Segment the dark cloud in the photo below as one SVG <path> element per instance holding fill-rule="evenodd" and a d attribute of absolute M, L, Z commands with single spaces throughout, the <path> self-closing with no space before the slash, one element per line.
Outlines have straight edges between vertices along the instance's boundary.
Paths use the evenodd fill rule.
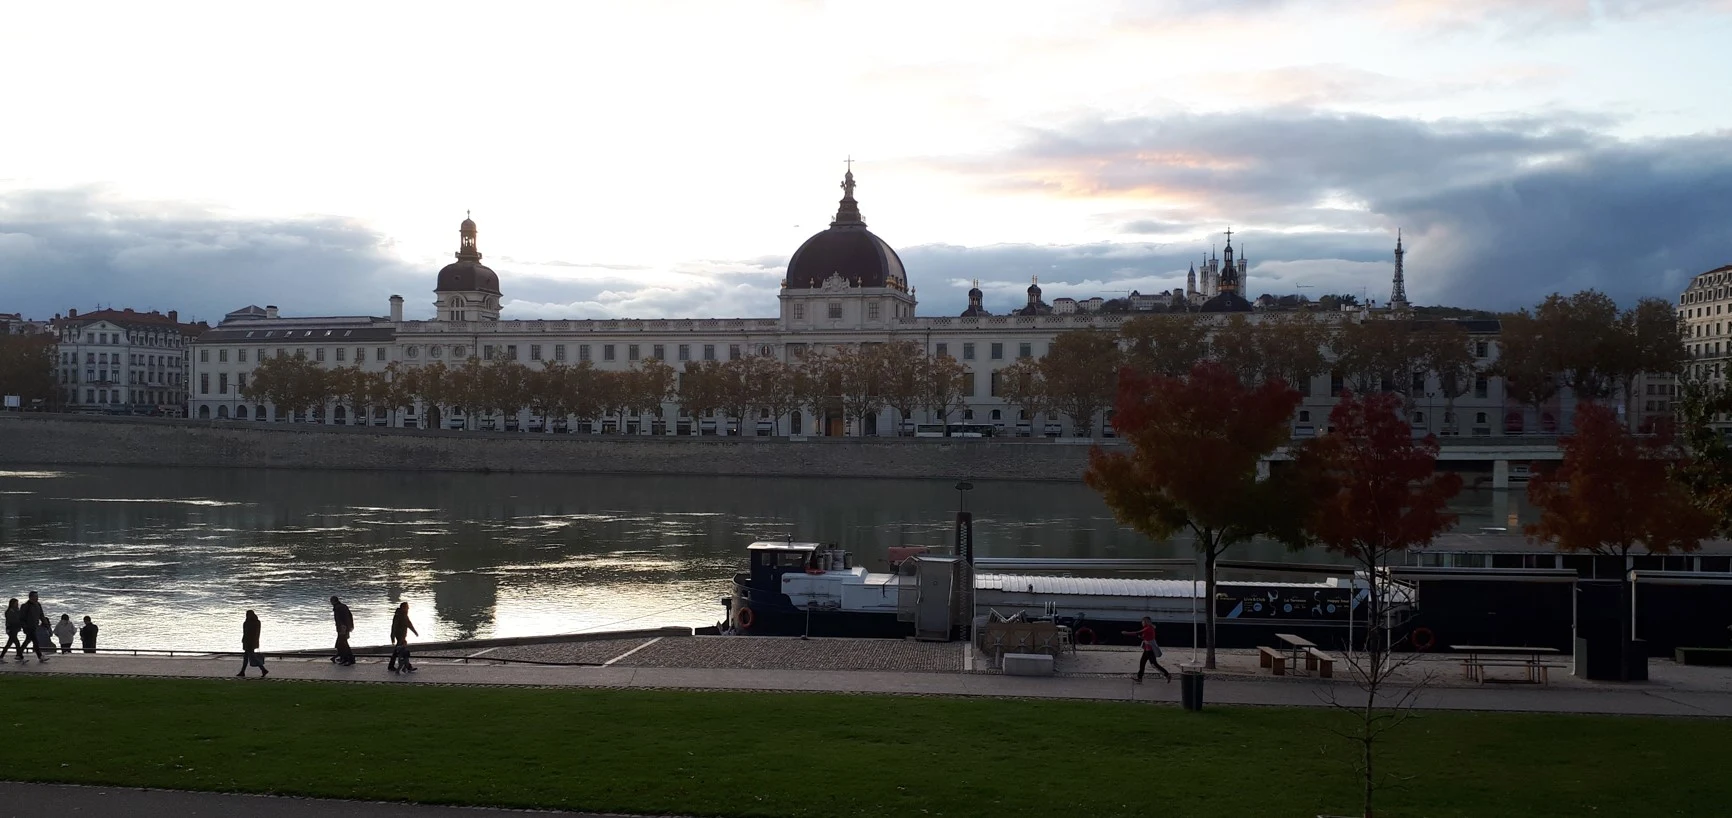
<path fill-rule="evenodd" d="M 176 204 L 125 201 L 88 189 L 13 192 L 0 197 L 0 302 L 4 309 L 42 318 L 74 308 L 88 310 L 98 305 L 179 311 L 182 318 L 217 322 L 225 312 L 250 304 L 275 304 L 292 314 L 386 314 L 390 294 L 404 294 L 411 315 L 421 306 L 431 315 L 432 271 L 414 269 L 391 254 L 387 238 L 344 219 L 252 220 L 226 218 Z"/>
<path fill-rule="evenodd" d="M 1253 259 L 1310 274 L 1367 275 L 1358 262 L 1387 257 L 1387 237 L 1398 225 L 1409 231 L 1409 295 L 1418 299 L 1494 309 L 1530 304 L 1551 292 L 1596 287 L 1627 301 L 1640 296 L 1674 297 L 1687 277 L 1732 259 L 1732 141 L 1720 135 L 1627 142 L 1607 137 L 1594 117 L 1527 118 L 1492 122 L 1425 122 L 1366 116 L 1275 111 L 1224 116 L 1182 116 L 1083 121 L 1066 128 L 1031 132 L 1023 145 L 1007 154 L 948 163 L 950 169 L 991 179 L 987 185 L 1093 199 L 1114 210 L 1128 202 L 1189 200 L 1189 221 L 1200 229 L 1236 223 L 1253 246 Z M 1182 233 L 1185 221 L 1131 217 L 1122 221 L 1124 233 Z M 1076 252 L 1065 250 L 1026 254 L 1017 263 L 1030 270 L 1046 263 L 1084 263 Z M 1387 278 L 1362 283 L 1372 293 L 1385 289 Z"/>

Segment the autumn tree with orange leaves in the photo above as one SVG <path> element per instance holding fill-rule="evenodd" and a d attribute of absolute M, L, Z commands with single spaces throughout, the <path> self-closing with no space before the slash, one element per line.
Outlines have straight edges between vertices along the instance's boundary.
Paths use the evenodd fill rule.
<path fill-rule="evenodd" d="M 1435 537 L 1453 527 L 1458 517 L 1447 511 L 1447 503 L 1462 490 L 1459 474 L 1435 472 L 1439 445 L 1434 435 L 1415 440 L 1410 424 L 1401 418 L 1402 396 L 1394 393 L 1344 393 L 1330 415 L 1331 433 L 1305 442 L 1296 451 L 1299 467 L 1316 494 L 1304 526 L 1317 544 L 1350 560 L 1370 578 L 1378 574 L 1396 553 L 1429 545 Z M 1378 624 L 1381 611 L 1380 589 L 1374 581 L 1370 583 L 1368 615 Z"/>
<path fill-rule="evenodd" d="M 1622 566 L 1638 546 L 1651 554 L 1695 551 L 1713 531 L 1715 519 L 1698 504 L 1683 483 L 1672 478 L 1675 471 L 1687 464 L 1687 456 L 1666 435 L 1638 438 L 1628 431 L 1609 407 L 1582 403 L 1575 413 L 1575 433 L 1560 442 L 1564 457 L 1557 467 L 1530 480 L 1527 492 L 1529 502 L 1540 511 L 1540 518 L 1523 529 L 1531 540 L 1548 543 L 1565 552 L 1585 552 L 1617 558 Z M 1620 570 L 1620 680 L 1627 680 L 1631 633 L 1631 592 L 1627 575 Z"/>
<path fill-rule="evenodd" d="M 1331 433 L 1302 443 L 1295 452 L 1300 474 L 1312 494 L 1304 527 L 1314 542 L 1351 560 L 1366 582 L 1366 628 L 1362 645 L 1349 645 L 1346 664 L 1349 675 L 1364 695 L 1363 701 L 1330 700 L 1355 716 L 1354 729 L 1342 733 L 1360 746 L 1357 764 L 1362 783 L 1363 815 L 1371 818 L 1375 793 L 1385 782 L 1377 773 L 1375 746 L 1382 734 L 1402 723 L 1411 712 L 1413 687 L 1392 698 L 1384 690 L 1407 661 L 1395 658 L 1392 628 L 1384 614 L 1382 575 L 1393 555 L 1424 546 L 1455 524 L 1457 516 L 1447 511 L 1447 503 L 1462 489 L 1459 474 L 1435 472 L 1438 443 L 1433 435 L 1416 441 L 1409 423 L 1402 419 L 1403 397 L 1396 393 L 1344 394 L 1330 413 Z"/>
<path fill-rule="evenodd" d="M 1264 535 L 1296 546 L 1304 542 L 1299 526 L 1304 508 L 1298 484 L 1285 475 L 1259 480 L 1258 463 L 1288 441 L 1290 420 L 1301 399 L 1298 392 L 1277 379 L 1248 387 L 1218 363 L 1203 361 L 1182 378 L 1151 376 L 1126 367 L 1119 375 L 1113 425 L 1130 446 L 1128 453 L 1092 448 L 1085 483 L 1101 494 L 1118 521 L 1157 541 L 1185 532 L 1192 534 L 1206 573 L 1205 634 L 1208 668 L 1215 668 L 1216 562 L 1230 546 Z"/>

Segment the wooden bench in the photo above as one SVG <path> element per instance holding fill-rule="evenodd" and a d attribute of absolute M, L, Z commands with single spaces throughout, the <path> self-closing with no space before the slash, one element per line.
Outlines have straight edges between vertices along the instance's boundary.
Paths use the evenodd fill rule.
<path fill-rule="evenodd" d="M 1332 678 L 1332 668 L 1336 659 L 1329 654 L 1314 647 L 1306 648 L 1306 654 L 1305 658 L 1306 670 L 1316 672 L 1319 678 Z"/>
<path fill-rule="evenodd" d="M 1266 646 L 1259 646 L 1260 667 L 1270 668 L 1273 675 L 1281 676 L 1286 674 L 1287 657 L 1277 649 Z"/>
<path fill-rule="evenodd" d="M 1498 667 L 1519 668 L 1527 670 L 1542 684 L 1549 684 L 1549 669 L 1556 668 L 1562 669 L 1566 665 L 1541 663 L 1525 660 L 1505 659 L 1481 660 L 1463 663 L 1468 670 L 1468 677 L 1484 685 L 1486 680 L 1483 670 L 1489 667 Z"/>

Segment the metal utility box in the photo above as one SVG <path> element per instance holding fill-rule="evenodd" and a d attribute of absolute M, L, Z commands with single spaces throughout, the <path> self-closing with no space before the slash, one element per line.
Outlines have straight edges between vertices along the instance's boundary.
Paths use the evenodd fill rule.
<path fill-rule="evenodd" d="M 960 579 L 964 562 L 959 558 L 921 555 L 902 562 L 899 571 L 899 620 L 913 622 L 916 638 L 928 641 L 949 641 L 956 631 L 961 594 Z"/>

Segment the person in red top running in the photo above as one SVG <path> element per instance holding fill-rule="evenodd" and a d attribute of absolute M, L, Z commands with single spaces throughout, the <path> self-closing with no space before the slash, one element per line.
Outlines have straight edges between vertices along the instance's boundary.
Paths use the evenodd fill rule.
<path fill-rule="evenodd" d="M 1143 681 L 1146 667 L 1151 664 L 1170 682 L 1172 678 L 1171 674 L 1159 663 L 1158 659 L 1163 653 L 1156 640 L 1156 630 L 1150 618 L 1145 616 L 1140 629 L 1135 631 L 1124 631 L 1123 635 L 1139 637 L 1142 651 L 1135 680 L 1138 684 Z"/>

